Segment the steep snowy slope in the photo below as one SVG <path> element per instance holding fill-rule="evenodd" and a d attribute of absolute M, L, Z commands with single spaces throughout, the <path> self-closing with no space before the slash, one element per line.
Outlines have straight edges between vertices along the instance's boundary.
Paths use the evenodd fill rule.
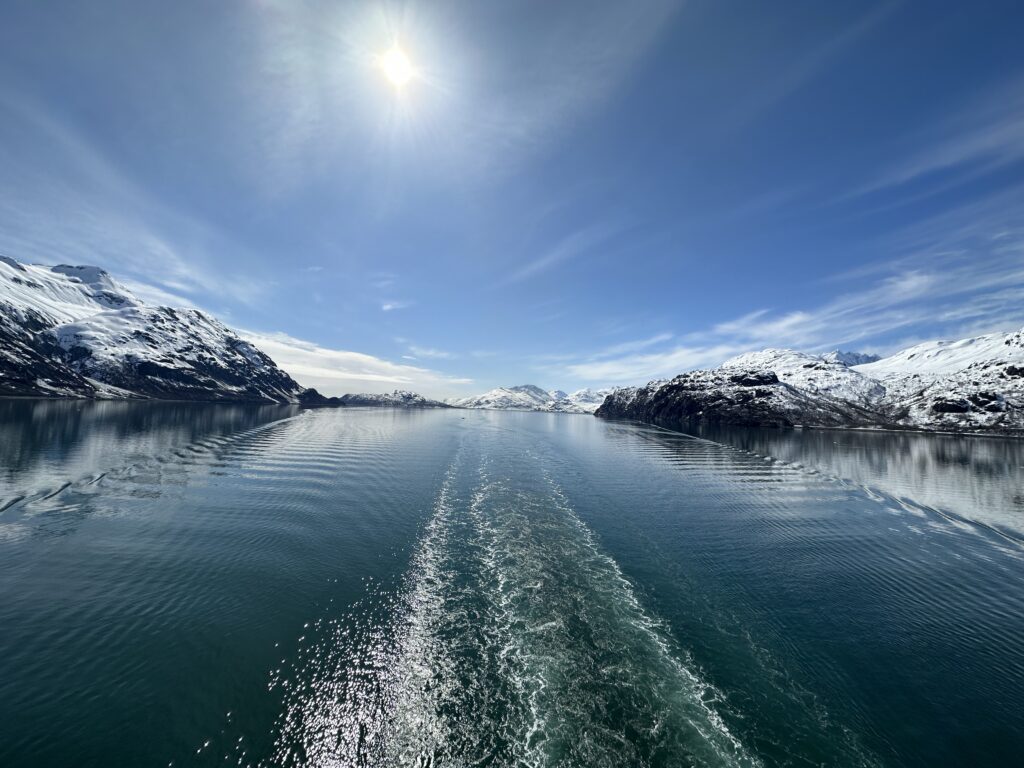
<path fill-rule="evenodd" d="M 52 267 L 24 264 L 5 256 L 0 256 L 0 301 L 16 312 L 32 312 L 44 317 L 53 324 L 60 324 L 84 318 L 101 311 L 141 305 L 140 301 L 126 288 L 118 284 L 104 271 L 96 267 L 59 265 Z"/>
<path fill-rule="evenodd" d="M 855 366 L 855 370 L 865 375 L 880 379 L 893 375 L 905 375 L 912 374 L 941 376 L 987 365 L 1012 365 L 1024 362 L 1024 330 L 1011 333 L 996 333 L 954 341 L 931 341 L 908 348 L 886 358 L 867 364 Z"/>
<path fill-rule="evenodd" d="M 216 320 L 197 310 L 177 310 L 165 307 L 148 307 L 100 268 L 62 265 L 53 267 L 23 264 L 7 257 L 0 257 L 0 395 L 147 397 L 172 399 L 296 402 L 303 389 L 262 352 Z"/>

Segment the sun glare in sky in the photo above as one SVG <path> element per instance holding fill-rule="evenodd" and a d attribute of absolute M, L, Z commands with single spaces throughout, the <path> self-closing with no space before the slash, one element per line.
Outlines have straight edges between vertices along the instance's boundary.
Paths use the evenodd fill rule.
<path fill-rule="evenodd" d="M 394 47 L 381 56 L 380 63 L 386 76 L 391 83 L 397 87 L 401 87 L 408 83 L 414 75 L 414 70 L 408 57 L 400 48 Z"/>

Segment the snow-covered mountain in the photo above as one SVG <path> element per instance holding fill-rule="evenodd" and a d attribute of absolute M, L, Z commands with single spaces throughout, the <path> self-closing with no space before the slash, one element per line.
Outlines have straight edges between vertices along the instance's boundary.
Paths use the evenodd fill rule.
<path fill-rule="evenodd" d="M 874 362 L 851 366 L 839 360 L 788 350 L 770 349 L 733 358 L 716 369 L 688 372 L 668 381 L 653 382 L 644 387 L 620 389 L 608 397 L 596 413 L 601 417 L 628 418 L 668 425 L 703 423 L 772 426 L 884 427 L 950 431 L 992 431 L 1010 433 L 1024 432 L 1024 330 L 1016 332 L 992 334 L 958 341 L 921 344 Z"/>
<path fill-rule="evenodd" d="M 417 393 L 401 390 L 396 390 L 392 393 L 376 394 L 367 393 L 351 394 L 346 394 L 339 397 L 326 398 L 325 404 L 332 405 L 381 407 L 404 408 L 447 408 L 452 407 L 445 403 L 427 398 Z"/>
<path fill-rule="evenodd" d="M 101 269 L 89 266 L 47 266 L 26 264 L 0 256 L 0 395 L 96 397 L 136 397 L 165 399 L 298 402 L 303 395 L 310 401 L 319 396 L 303 388 L 261 351 L 215 319 L 198 310 L 148 306 Z"/>
<path fill-rule="evenodd" d="M 494 410 L 520 410 L 575 413 L 591 413 L 596 410 L 612 390 L 608 389 L 596 390 L 584 389 L 568 394 L 560 390 L 545 390 L 534 385 L 520 385 L 511 387 L 500 387 L 476 396 L 448 399 L 447 403 L 455 407 Z"/>
<path fill-rule="evenodd" d="M 607 395 L 614 391 L 613 388 L 592 389 L 584 388 L 568 394 L 559 392 L 560 397 L 558 397 L 542 410 L 577 413 L 593 413 L 603 402 Z"/>

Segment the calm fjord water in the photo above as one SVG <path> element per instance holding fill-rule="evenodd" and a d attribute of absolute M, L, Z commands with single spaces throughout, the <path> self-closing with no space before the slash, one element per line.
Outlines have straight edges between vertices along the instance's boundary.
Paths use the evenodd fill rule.
<path fill-rule="evenodd" d="M 0 402 L 0 766 L 333 765 L 537 766 L 820 765 L 1008 765 L 1024 753 L 1024 442 L 920 436 L 738 431 L 695 437 L 572 415 L 451 411 L 323 410 L 190 405 Z"/>

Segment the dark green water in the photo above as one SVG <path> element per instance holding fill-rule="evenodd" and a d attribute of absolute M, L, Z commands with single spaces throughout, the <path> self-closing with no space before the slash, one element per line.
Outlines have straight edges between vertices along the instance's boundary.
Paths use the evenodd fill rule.
<path fill-rule="evenodd" d="M 443 411 L 340 410 L 9 401 L 0 409 L 0 766 L 349 766 L 1012 765 L 1024 751 L 1024 442 L 853 433 L 736 431 L 695 437 L 572 415 Z"/>

